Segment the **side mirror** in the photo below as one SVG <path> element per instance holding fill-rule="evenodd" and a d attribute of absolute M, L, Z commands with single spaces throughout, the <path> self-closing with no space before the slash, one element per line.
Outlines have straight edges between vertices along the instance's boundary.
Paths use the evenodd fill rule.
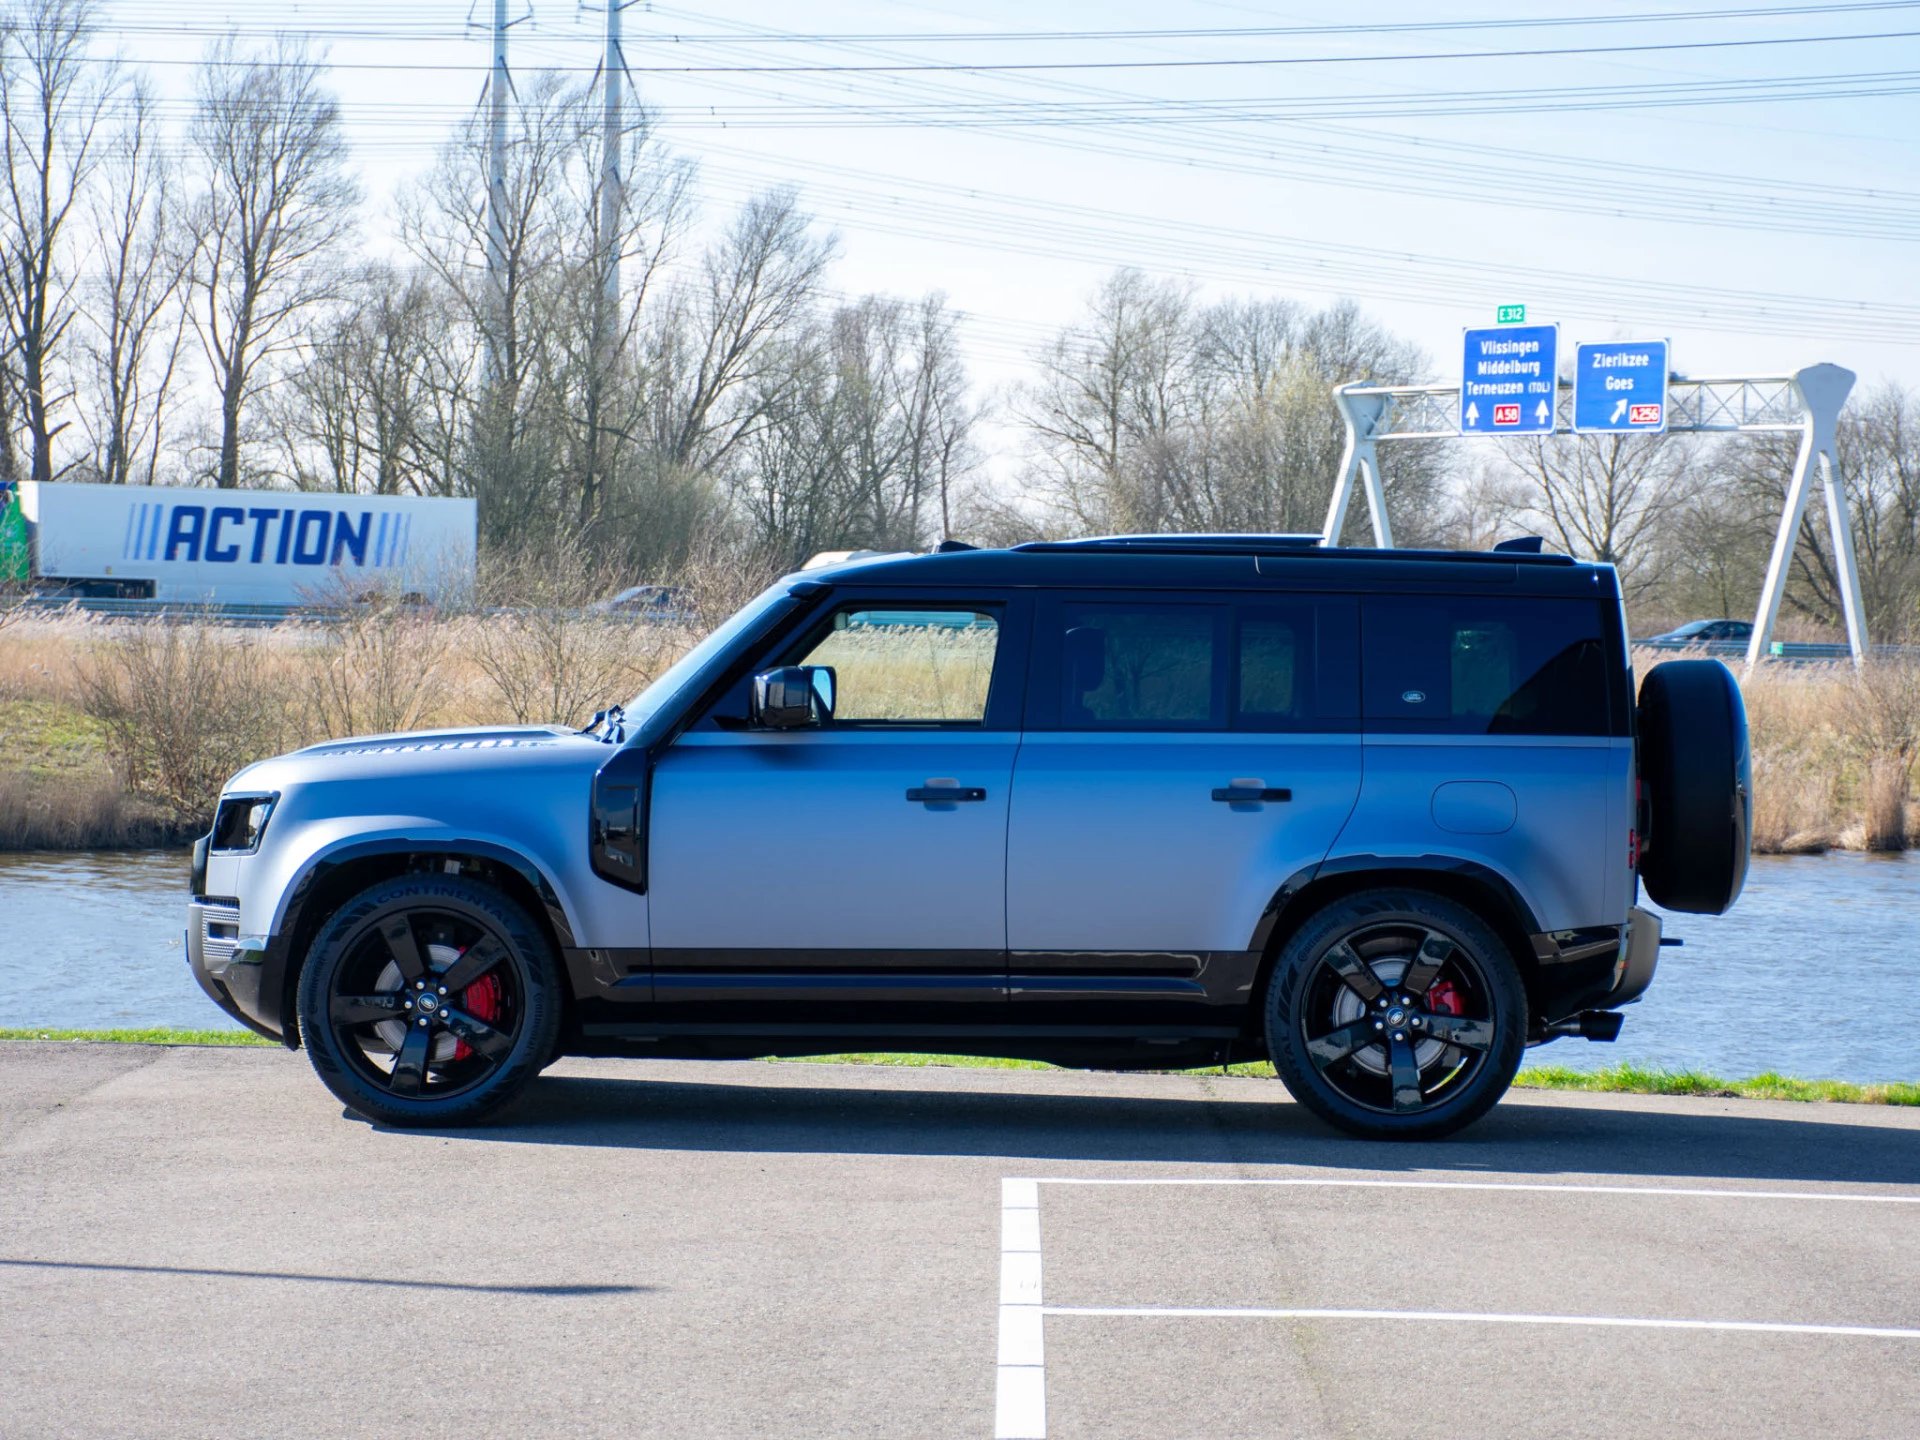
<path fill-rule="evenodd" d="M 777 668 L 755 675 L 752 686 L 751 719 L 755 728 L 790 729 L 821 726 L 833 718 L 836 674 L 830 666 L 790 666 Z"/>

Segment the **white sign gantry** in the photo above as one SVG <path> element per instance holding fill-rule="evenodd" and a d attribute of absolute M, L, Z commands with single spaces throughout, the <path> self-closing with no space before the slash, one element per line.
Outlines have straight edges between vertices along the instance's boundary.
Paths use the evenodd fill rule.
<path fill-rule="evenodd" d="M 1784 593 L 1788 567 L 1810 500 L 1816 462 L 1824 490 L 1849 646 L 1856 666 L 1868 653 L 1862 593 L 1846 492 L 1834 447 L 1838 415 L 1857 378 L 1854 373 L 1834 364 L 1818 364 L 1787 375 L 1728 377 L 1671 377 L 1666 414 L 1668 433 L 1798 433 L 1800 440 L 1745 660 L 1750 668 L 1767 652 Z M 1337 545 L 1356 489 L 1364 490 L 1375 543 L 1385 549 L 1393 546 L 1376 446 L 1389 441 L 1459 439 L 1460 387 L 1372 386 L 1346 383 L 1332 392 L 1346 427 L 1345 451 L 1321 537 L 1321 545 Z M 1561 413 L 1556 428 L 1571 429 L 1572 387 L 1561 386 L 1556 397 Z"/>

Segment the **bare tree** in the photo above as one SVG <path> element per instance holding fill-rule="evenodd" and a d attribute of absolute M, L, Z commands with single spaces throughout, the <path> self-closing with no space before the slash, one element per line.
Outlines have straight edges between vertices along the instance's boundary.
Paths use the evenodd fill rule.
<path fill-rule="evenodd" d="M 952 317 L 939 295 L 916 304 L 870 295 L 840 308 L 768 354 L 768 392 L 752 402 L 763 418 L 748 441 L 747 460 L 734 476 L 733 490 L 757 551 L 788 567 L 825 548 L 913 548 L 928 539 L 929 519 L 950 517 L 951 491 L 971 466 L 964 370 L 957 355 Z"/>
<path fill-rule="evenodd" d="M 441 282 L 460 320 L 478 380 L 471 390 L 472 412 L 462 417 L 462 462 L 467 487 L 479 500 L 488 537 L 502 541 L 551 527 L 548 487 L 556 467 L 550 447 L 535 425 L 540 375 L 551 368 L 546 354 L 552 311 L 549 301 L 564 242 L 550 222 L 571 154 L 588 124 L 576 94 L 557 76 L 546 73 L 525 86 L 511 112 L 498 287 L 488 267 L 487 132 L 479 116 L 470 117 L 421 181 L 399 198 L 401 238 L 418 263 Z"/>
<path fill-rule="evenodd" d="M 916 377 L 916 432 L 914 440 L 915 492 L 911 528 L 916 537 L 924 533 L 923 505 L 934 501 L 938 507 L 938 534 L 942 538 L 952 537 L 957 493 L 974 480 L 981 461 L 973 435 L 980 414 L 969 396 L 969 382 L 959 351 L 958 326 L 942 295 L 937 293 L 923 298 L 917 314 L 920 361 Z"/>
<path fill-rule="evenodd" d="M 1646 585 L 1660 535 L 1683 512 L 1698 482 L 1686 443 L 1670 436 L 1620 436 L 1597 439 L 1543 437 L 1506 446 L 1506 456 L 1521 483 L 1518 515 L 1538 525 L 1565 553 L 1616 565 L 1630 597 Z"/>
<path fill-rule="evenodd" d="M 1078 528 L 1157 530 L 1314 530 L 1321 524 L 1337 471 L 1344 432 L 1330 395 L 1333 385 L 1350 379 L 1389 382 L 1410 378 L 1422 363 L 1419 354 L 1347 304 L 1312 313 L 1284 300 L 1232 300 L 1197 306 L 1188 287 L 1121 270 L 1097 291 L 1085 322 L 1064 332 L 1040 358 L 1041 376 L 1018 394 L 1017 411 L 1032 439 L 1030 479 Z M 1432 448 L 1415 445 L 1385 457 L 1386 492 L 1400 532 L 1417 541 L 1433 531 L 1441 463 Z"/>
<path fill-rule="evenodd" d="M 1835 435 L 1840 477 L 1847 487 L 1870 633 L 1907 633 L 1920 626 L 1920 395 L 1889 383 L 1857 397 L 1842 413 Z M 1746 527 L 1763 535 L 1762 551 L 1772 540 L 1786 496 L 1798 442 L 1795 435 L 1761 435 L 1742 438 L 1722 449 L 1712 482 L 1729 494 L 1728 505 L 1742 513 Z M 1788 609 L 1820 625 L 1838 625 L 1841 616 L 1839 571 L 1817 486 L 1791 560 L 1785 598 Z M 1765 559 L 1753 571 L 1756 588 Z"/>
<path fill-rule="evenodd" d="M 568 474 L 577 487 L 573 523 L 590 542 L 605 519 L 616 478 L 646 435 L 646 396 L 642 372 L 641 337 L 656 294 L 655 281 L 666 267 L 689 217 L 691 169 L 686 161 L 667 158 L 652 140 L 643 114 L 637 114 L 618 138 L 622 182 L 610 205 L 603 203 L 608 168 L 603 163 L 604 131 L 589 126 L 574 151 L 555 219 L 561 234 L 569 239 L 557 334 L 564 387 Z"/>
<path fill-rule="evenodd" d="M 784 392 L 780 380 L 778 339 L 808 318 L 823 273 L 836 248 L 833 239 L 815 237 L 791 190 L 776 190 L 749 201 L 703 260 L 700 277 L 674 298 L 657 329 L 649 361 L 657 449 L 670 462 L 717 474 Z"/>
<path fill-rule="evenodd" d="M 0 129 L 6 167 L 4 207 L 0 209 L 0 305 L 4 306 L 6 339 L 13 358 L 7 377 L 16 388 L 17 419 L 27 433 L 30 479 L 48 481 L 55 476 L 54 441 L 69 422 L 55 418 L 71 396 L 60 375 L 63 342 L 74 318 L 73 279 L 64 230 L 96 164 L 95 138 L 115 81 L 114 72 L 90 62 L 91 8 L 86 0 L 29 0 L 22 12 L 9 17 L 0 40 Z"/>
<path fill-rule="evenodd" d="M 1190 288 L 1170 282 L 1154 282 L 1136 270 L 1119 270 L 1095 293 L 1085 321 L 1062 332 L 1038 358 L 1040 377 L 1017 396 L 1016 415 L 1032 437 L 1031 482 L 1081 527 L 1096 530 L 1161 528 L 1167 511 L 1155 482 L 1165 475 L 1152 463 L 1167 452 L 1191 410 L 1192 300 Z"/>
<path fill-rule="evenodd" d="M 442 428 L 451 419 L 440 404 L 440 391 L 448 383 L 461 386 L 464 377 L 449 374 L 450 358 L 442 343 L 452 317 L 445 292 L 430 276 L 404 274 L 378 261 L 355 272 L 344 287 L 344 303 L 314 333 L 302 363 L 287 376 L 271 404 L 288 476 L 298 488 L 381 494 L 448 494 L 455 489 L 452 448 Z"/>
<path fill-rule="evenodd" d="M 125 117 L 109 141 L 89 206 L 92 261 L 83 279 L 87 327 L 82 343 L 91 398 L 81 417 L 91 439 L 93 471 L 100 481 L 118 484 L 152 478 L 158 467 L 169 393 L 177 376 L 187 318 L 181 302 L 190 255 L 179 227 L 174 167 L 160 147 L 159 129 L 145 85 L 137 78 L 128 89 Z"/>
<path fill-rule="evenodd" d="M 224 489 L 240 484 L 243 412 L 262 387 L 273 359 L 301 343 L 300 319 L 337 291 L 330 255 L 352 230 L 359 189 L 345 171 L 346 151 L 335 101 L 322 84 L 322 67 L 299 42 L 284 38 L 263 56 L 241 56 L 229 38 L 212 46 L 197 81 L 197 105 L 191 132 L 198 192 L 191 214 L 194 241 L 192 321 L 220 396 L 220 443 L 212 478 Z"/>

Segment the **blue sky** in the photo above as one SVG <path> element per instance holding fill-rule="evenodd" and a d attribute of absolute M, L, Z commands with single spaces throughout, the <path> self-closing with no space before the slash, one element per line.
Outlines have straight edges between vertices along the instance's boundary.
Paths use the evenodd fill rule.
<path fill-rule="evenodd" d="M 1098 3 L 674 3 L 625 10 L 627 64 L 667 143 L 698 160 L 710 217 L 764 184 L 792 182 L 842 246 L 833 281 L 841 291 L 946 292 L 961 311 L 974 372 L 988 386 L 1004 383 L 1117 263 L 1190 279 L 1208 293 L 1272 293 L 1320 304 L 1345 294 L 1428 350 L 1435 382 L 1457 379 L 1459 331 L 1512 301 L 1563 327 L 1563 340 L 1669 336 L 1682 373 L 1772 372 L 1828 359 L 1875 378 L 1920 384 L 1920 94 L 1885 93 L 1619 109 L 1620 87 L 1651 87 L 1688 102 L 1744 85 L 1886 92 L 1919 87 L 1920 2 L 1809 13 L 1443 31 L 1392 28 L 1417 23 L 1796 8 L 1774 0 L 1485 0 L 1462 12 L 1423 4 Z M 314 32 L 338 67 L 334 79 L 369 193 L 367 248 L 389 246 L 385 202 L 481 96 L 487 43 L 464 3 L 264 0 L 238 5 L 109 0 L 103 25 L 130 60 L 149 60 L 159 93 L 178 103 L 189 93 L 192 60 L 223 27 L 263 41 L 276 27 Z M 561 0 L 515 0 L 514 68 L 595 66 L 603 13 Z M 740 72 L 739 67 L 1252 61 L 1297 63 L 1003 72 Z M 1463 52 L 1702 44 L 1718 47 L 1633 53 L 1406 59 Z M 1031 31 L 1240 30 L 1238 35 L 1039 39 Z M 1359 33 L 1298 33 L 1297 27 L 1384 26 Z M 1457 113 L 1521 102 L 1519 114 Z"/>

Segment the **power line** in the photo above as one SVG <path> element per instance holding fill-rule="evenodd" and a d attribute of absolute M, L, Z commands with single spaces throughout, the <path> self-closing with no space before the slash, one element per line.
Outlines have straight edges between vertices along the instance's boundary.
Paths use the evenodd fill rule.
<path fill-rule="evenodd" d="M 1495 50 L 1419 52 L 1396 54 L 1198 58 L 1187 59 L 1035 62 L 938 62 L 882 64 L 668 65 L 628 66 L 629 72 L 665 75 L 771 74 L 787 75 L 832 74 L 998 73 L 1253 68 L 1615 55 L 1894 40 L 1920 37 L 1920 30 L 1642 44 L 1622 46 L 1588 46 Z M 471 65 L 384 62 L 336 62 L 331 68 L 344 70 L 470 73 Z M 597 73 L 597 65 L 551 65 L 519 68 L 540 73 Z M 245 59 L 244 64 L 264 68 L 297 67 L 309 62 L 257 58 Z M 202 59 L 150 57 L 141 64 L 203 67 Z M 113 63 L 109 57 L 87 57 L 102 63 Z"/>
<path fill-rule="evenodd" d="M 1652 43 L 1618 46 L 1578 46 L 1522 49 L 1315 56 L 1270 56 L 1149 60 L 998 62 L 939 62 L 872 65 L 670 66 L 635 67 L 656 73 L 717 74 L 735 73 L 824 74 L 868 73 L 989 72 L 1001 73 L 1106 70 L 1149 70 L 1269 67 L 1615 55 L 1905 39 L 1920 36 L 1920 31 L 1908 31 Z"/>
<path fill-rule="evenodd" d="M 1141 225 L 1135 218 L 1096 211 L 1096 223 L 1071 229 L 1067 221 L 1090 213 L 1071 207 L 1060 217 L 1041 215 L 1009 225 L 1003 209 L 1030 203 L 1006 196 L 1001 209 L 955 206 L 947 196 L 939 216 L 901 220 L 898 207 L 852 191 L 848 207 L 868 206 L 878 216 L 871 228 L 926 239 L 1084 260 L 1095 246 L 1108 256 L 1127 246 L 1112 264 L 1149 256 L 1164 270 L 1269 287 L 1283 274 L 1308 287 L 1448 302 L 1483 293 L 1490 276 L 1460 271 L 1458 262 L 1435 256 L 1393 252 L 1362 253 L 1345 246 L 1328 254 L 1275 253 L 1262 242 L 1290 243 L 1283 237 L 1230 238 L 1229 246 L 1209 245 L 1223 233 L 1215 226 L 1196 226 L 1143 238 L 1128 231 Z M 1858 336 L 1865 333 L 1867 311 L 1901 331 L 1896 338 L 1909 344 L 1914 322 L 1905 316 L 1855 302 L 1744 292 L 1742 315 L 1732 315 L 1735 291 L 1706 297 L 1706 305 L 1720 307 L 1703 327 L 1801 335 L 1841 332 Z M 1541 297 L 1581 305 L 1585 314 L 1616 314 L 1620 306 L 1673 304 L 1667 293 L 1649 293 L 1631 283 L 1605 277 L 1576 276 L 1585 291 L 1566 288 Z M 1783 77 L 1777 81 L 1731 82 L 1746 85 L 1856 81 L 1860 77 Z M 892 67 L 850 66 L 815 69 L 815 74 L 887 69 Z M 1536 281 L 1543 287 L 1561 282 L 1542 271 Z M 1068 82 L 1033 79 L 1021 81 L 1065 88 Z M 1517 273 L 1503 266 L 1497 272 L 1503 281 Z M 1404 96 L 1387 97 L 1400 104 L 1418 103 Z M 1566 92 L 1548 90 L 1535 93 L 1561 97 Z M 757 73 L 777 73 L 779 67 L 766 67 Z M 1006 133 L 974 122 L 989 133 Z M 927 187 L 940 196 L 944 187 Z M 1837 315 L 1845 326 L 1832 325 Z"/>
<path fill-rule="evenodd" d="M 1888 97 L 1920 93 L 1920 69 L 1699 81 L 1517 88 L 1491 93 L 1483 88 L 1450 91 L 1380 92 L 1301 98 L 1234 97 L 1207 99 L 1160 97 L 1091 101 L 1020 100 L 992 98 L 968 101 L 900 102 L 656 103 L 648 112 L 656 122 L 690 128 L 951 128 L 1242 124 L 1303 117 L 1390 118 L 1668 108 L 1846 98 Z M 517 67 L 520 73 L 561 70 L 598 76 L 597 67 Z M 440 105 L 443 114 L 458 107 Z"/>
<path fill-rule="evenodd" d="M 1514 196 L 1529 207 L 1666 220 L 1689 219 L 1722 226 L 1827 233 L 1861 219 L 1859 234 L 1874 227 L 1871 208 L 1844 214 L 1837 205 L 1796 212 L 1778 199 L 1780 191 L 1831 198 L 1842 191 L 1805 182 L 1716 175 L 1534 152 L 1515 152 L 1457 142 L 1381 135 L 1370 131 L 1279 118 L 1257 138 L 1199 120 L 1182 130 L 1176 151 L 1159 144 L 1150 128 L 1132 127 L 1127 139 L 1102 140 L 1055 128 L 1018 128 L 984 124 L 971 127 L 981 134 L 1036 141 L 1058 149 L 1267 178 L 1326 180 L 1349 187 L 1370 186 L 1386 165 L 1402 188 L 1451 195 L 1458 192 L 1437 189 L 1432 178 L 1434 149 L 1526 161 L 1528 179 Z M 1611 181 L 1623 171 L 1672 179 L 1675 186 L 1665 194 L 1645 196 L 1644 203 L 1598 195 L 1574 183 L 1574 170 L 1603 168 Z M 1500 172 L 1454 164 L 1454 173 L 1471 181 L 1476 198 L 1499 201 Z M 1020 83 L 1075 95 L 1111 97 L 1119 92 L 1062 79 L 1020 76 Z M 951 92 L 937 80 L 887 80 L 882 82 L 933 96 Z M 1352 136 L 1365 144 L 1344 146 L 1311 140 L 1312 133 Z M 765 94 L 750 80 L 708 81 L 707 85 Z M 1900 196 L 1860 190 L 1850 197 L 1898 206 Z M 1732 200 L 1706 192 L 1708 186 L 1735 188 Z M 870 46 L 837 46 L 853 53 L 887 54 Z M 1763 195 L 1741 201 L 1740 186 L 1764 190 Z M 1336 164 L 1337 156 L 1361 162 L 1350 170 Z M 1281 152 L 1295 157 L 1292 164 L 1275 163 Z M 871 93 L 874 85 L 853 81 Z M 1900 217 L 1877 223 L 1899 225 Z M 663 6 L 652 13 L 674 14 Z"/>
<path fill-rule="evenodd" d="M 1863 3 L 1814 4 L 1539 17 L 1307 25 L 1061 30 L 838 32 L 757 34 L 665 32 L 653 35 L 654 43 L 708 45 L 891 43 L 906 44 L 1110 43 L 1177 40 L 1232 41 L 1260 38 L 1558 29 L 1663 23 L 1699 23 L 1735 19 L 1771 19 L 1920 9 L 1920 0 L 1867 0 Z M 120 33 L 165 36 L 294 35 L 318 39 L 414 40 L 468 38 L 472 32 L 463 28 L 420 28 L 403 21 L 392 27 L 359 28 L 343 25 L 248 28 L 161 21 L 149 24 L 121 23 L 108 27 Z"/>

